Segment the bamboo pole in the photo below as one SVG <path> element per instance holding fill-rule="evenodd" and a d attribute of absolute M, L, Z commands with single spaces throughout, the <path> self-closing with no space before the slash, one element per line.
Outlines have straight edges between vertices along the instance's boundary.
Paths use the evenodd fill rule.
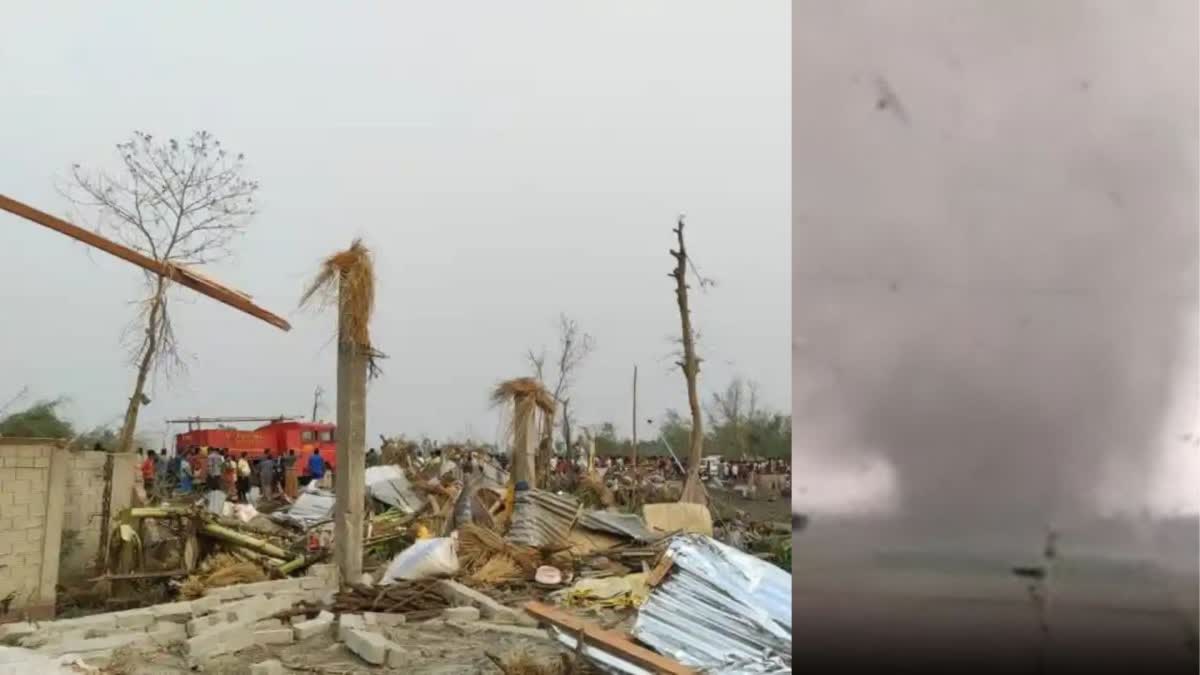
<path fill-rule="evenodd" d="M 214 523 L 209 522 L 202 525 L 201 532 L 207 535 L 234 545 L 240 546 L 269 557 L 284 560 L 293 558 L 289 552 L 277 546 Z"/>

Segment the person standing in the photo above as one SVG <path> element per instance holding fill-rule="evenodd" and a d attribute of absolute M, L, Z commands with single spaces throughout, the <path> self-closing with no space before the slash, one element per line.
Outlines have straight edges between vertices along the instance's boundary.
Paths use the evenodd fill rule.
<path fill-rule="evenodd" d="M 378 466 L 380 462 L 380 457 L 375 448 L 370 448 L 365 456 L 365 466 L 368 468 Z"/>
<path fill-rule="evenodd" d="M 193 482 L 198 486 L 202 486 L 206 487 L 207 480 L 207 459 L 201 448 L 194 446 L 191 454 L 189 458 L 191 465 Z"/>
<path fill-rule="evenodd" d="M 269 501 L 272 497 L 273 489 L 275 485 L 275 460 L 271 457 L 269 449 L 262 460 L 260 460 L 257 467 L 260 487 L 262 494 L 262 499 Z"/>
<path fill-rule="evenodd" d="M 192 489 L 193 474 L 192 465 L 188 458 L 180 458 L 177 468 L 179 484 L 179 489 L 181 493 L 186 494 L 190 493 Z"/>
<path fill-rule="evenodd" d="M 153 494 L 156 471 L 155 453 L 152 449 L 145 457 L 141 465 L 141 474 L 147 496 L 148 498 Z M 139 454 L 144 452 L 140 447 Z"/>
<path fill-rule="evenodd" d="M 162 447 L 156 455 L 155 473 L 156 483 L 159 490 L 164 496 L 169 495 L 171 488 L 171 482 L 176 476 L 172 471 L 172 464 L 166 449 Z"/>
<path fill-rule="evenodd" d="M 221 448 L 222 465 L 221 474 L 223 487 L 228 500 L 232 501 L 236 498 L 237 492 L 237 461 L 231 454 L 227 448 Z"/>
<path fill-rule="evenodd" d="M 283 493 L 290 499 L 295 499 L 297 494 L 296 458 L 294 449 L 288 449 L 287 454 L 281 457 L 281 472 L 283 476 Z"/>
<path fill-rule="evenodd" d="M 206 461 L 206 473 L 207 487 L 209 491 L 221 491 L 222 487 L 221 482 L 224 465 L 224 458 L 218 448 L 209 448 L 207 452 Z"/>
<path fill-rule="evenodd" d="M 310 481 L 319 485 L 325 474 L 325 464 L 323 459 L 317 450 L 313 450 L 308 459 L 307 473 Z"/>
<path fill-rule="evenodd" d="M 251 468 L 245 452 L 243 452 L 237 463 L 237 497 L 239 502 L 244 503 L 248 502 L 248 494 L 250 486 Z"/>

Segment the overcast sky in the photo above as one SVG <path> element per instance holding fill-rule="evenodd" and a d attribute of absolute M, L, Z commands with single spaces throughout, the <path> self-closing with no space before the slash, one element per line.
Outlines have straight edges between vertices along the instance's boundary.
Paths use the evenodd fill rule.
<path fill-rule="evenodd" d="M 726 3 L 689 1 L 648 3 L 505 2 L 409 3 L 242 2 L 164 3 L 7 2 L 0 28 L 0 192 L 61 216 L 68 207 L 53 186 L 73 162 L 104 167 L 133 129 L 179 138 L 203 128 L 248 157 L 249 175 L 260 182 L 260 213 L 236 248 L 236 258 L 207 271 L 294 322 L 289 334 L 184 290 L 176 294 L 174 316 L 191 372 L 175 382 L 155 381 L 141 427 L 155 431 L 168 416 L 305 414 L 318 384 L 330 392 L 323 416 L 334 416 L 333 317 L 295 312 L 297 298 L 321 259 L 361 235 L 376 254 L 378 280 L 374 340 L 390 357 L 369 392 L 368 439 L 391 433 L 495 439 L 499 416 L 487 406 L 488 390 L 500 379 L 527 374 L 526 348 L 554 345 L 558 313 L 566 311 L 596 338 L 597 350 L 581 373 L 573 403 L 581 423 L 611 422 L 628 432 L 631 368 L 640 365 L 639 402 L 644 418 L 687 405 L 683 380 L 667 359 L 679 327 L 670 278 L 672 226 L 678 212 L 688 214 L 688 245 L 702 271 L 720 284 L 693 303 L 702 338 L 704 394 L 740 375 L 758 381 L 768 405 L 789 410 L 790 9 L 787 2 Z M 30 399 L 69 395 L 68 413 L 83 426 L 109 422 L 122 411 L 134 376 L 119 343 L 142 279 L 135 269 L 31 223 L 0 213 L 4 349 L 0 351 L 0 400 L 29 385 Z"/>

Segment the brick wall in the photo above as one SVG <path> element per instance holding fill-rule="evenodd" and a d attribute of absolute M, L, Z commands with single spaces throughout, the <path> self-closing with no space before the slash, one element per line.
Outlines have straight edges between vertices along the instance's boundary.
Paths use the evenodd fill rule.
<path fill-rule="evenodd" d="M 66 490 L 67 498 L 64 512 L 62 545 L 59 574 L 62 579 L 78 578 L 89 572 L 89 567 L 96 559 L 102 525 L 100 521 L 103 505 L 105 462 L 110 453 L 85 451 L 67 453 Z M 137 456 L 131 453 L 119 454 L 113 453 L 113 486 L 109 512 L 113 516 L 130 506 Z"/>
<path fill-rule="evenodd" d="M 65 493 L 61 486 L 64 477 L 67 451 L 53 440 L 0 438 L 0 599 L 10 598 L 8 615 L 26 613 L 33 617 L 52 616 L 58 572 L 58 555 Z M 0 619 L 5 617 L 0 609 Z"/>

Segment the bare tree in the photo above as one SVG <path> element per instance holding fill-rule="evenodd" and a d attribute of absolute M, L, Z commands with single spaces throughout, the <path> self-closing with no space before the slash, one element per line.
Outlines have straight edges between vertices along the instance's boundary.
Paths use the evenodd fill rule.
<path fill-rule="evenodd" d="M 744 457 L 748 451 L 750 425 L 759 415 L 758 401 L 759 397 L 759 388 L 757 382 L 744 380 L 736 376 L 726 388 L 724 392 L 713 392 L 707 411 L 710 425 L 715 429 L 728 428 L 732 437 L 732 441 L 739 455 Z"/>
<path fill-rule="evenodd" d="M 699 471 L 703 450 L 703 423 L 698 393 L 697 379 L 701 360 L 695 353 L 695 336 L 692 325 L 688 299 L 687 273 L 690 268 L 699 279 L 702 288 L 712 283 L 699 275 L 686 250 L 684 239 L 684 220 L 681 215 L 673 231 L 677 236 L 678 250 L 671 250 L 670 254 L 676 259 L 676 266 L 669 274 L 676 282 L 676 298 L 681 320 L 682 359 L 676 363 L 685 375 L 692 423 L 690 433 L 687 473 L 680 502 L 706 503 L 706 494 L 700 479 Z"/>
<path fill-rule="evenodd" d="M 93 226 L 99 231 L 107 231 L 129 247 L 168 266 L 197 266 L 227 257 L 232 239 L 241 234 L 255 212 L 253 199 L 259 183 L 243 178 L 243 155 L 228 153 L 209 132 L 199 131 L 183 142 L 173 138 L 157 142 L 150 134 L 135 132 L 129 141 L 116 145 L 121 165 L 117 171 L 86 171 L 77 163 L 72 168 L 72 179 L 61 192 L 76 205 L 93 211 Z M 141 405 L 150 402 L 144 391 L 148 377 L 161 368 L 168 370 L 183 368 L 169 310 L 168 293 L 172 280 L 167 275 L 145 273 L 148 295 L 140 303 L 140 313 L 126 332 L 137 374 L 118 440 L 118 451 L 129 451 Z"/>
<path fill-rule="evenodd" d="M 571 426 L 572 422 L 569 410 L 570 400 L 569 395 L 579 368 L 583 362 L 595 349 L 594 338 L 581 329 L 577 321 L 562 313 L 559 318 L 558 354 L 554 365 L 557 377 L 555 384 L 550 390 L 552 398 L 561 410 L 562 436 L 565 448 L 572 448 Z M 538 380 L 544 382 L 545 365 L 547 358 L 546 349 L 538 353 L 531 349 L 526 354 Z"/>

